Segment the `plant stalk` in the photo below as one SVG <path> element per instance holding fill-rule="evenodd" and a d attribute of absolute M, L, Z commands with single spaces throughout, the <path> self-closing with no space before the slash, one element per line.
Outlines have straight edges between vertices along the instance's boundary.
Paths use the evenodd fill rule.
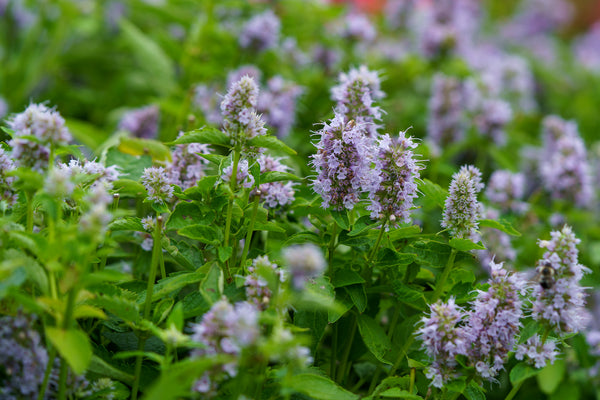
<path fill-rule="evenodd" d="M 256 196 L 254 200 L 253 209 L 251 219 L 248 226 L 248 230 L 246 236 L 242 253 L 242 257 L 240 263 L 240 268 L 244 269 L 246 260 L 249 250 L 250 244 L 253 234 L 254 226 L 260 199 L 261 192 L 257 188 L 256 192 Z"/>
<path fill-rule="evenodd" d="M 352 313 L 352 325 L 350 330 L 350 334 L 346 348 L 345 348 L 341 363 L 337 373 L 338 375 L 337 379 L 338 383 L 342 383 L 342 380 L 345 379 L 346 367 L 348 360 L 350 352 L 356 331 L 357 327 L 357 317 Z"/>

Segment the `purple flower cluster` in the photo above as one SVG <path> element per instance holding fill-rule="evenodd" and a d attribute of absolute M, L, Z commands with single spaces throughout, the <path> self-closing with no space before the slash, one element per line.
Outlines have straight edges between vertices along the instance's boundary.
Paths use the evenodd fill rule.
<path fill-rule="evenodd" d="M 367 135 L 366 126 L 357 124 L 353 121 L 345 122 L 344 117 L 336 113 L 333 119 L 318 132 L 320 139 L 316 146 L 317 152 L 313 157 L 312 163 L 317 173 L 317 177 L 314 181 L 314 189 L 323 199 L 322 208 L 332 207 L 338 210 L 345 209 L 351 209 L 359 202 L 361 193 L 372 191 L 377 187 L 379 178 L 371 167 L 373 140 Z"/>
<path fill-rule="evenodd" d="M 238 360 L 243 350 L 255 345 L 260 336 L 259 317 L 260 312 L 256 305 L 248 302 L 241 302 L 231 305 L 226 298 L 214 303 L 211 308 L 203 317 L 200 323 L 194 324 L 192 328 L 193 333 L 191 337 L 193 341 L 203 344 L 203 348 L 192 350 L 191 357 L 200 357 L 221 354 L 227 354 L 236 357 L 233 361 L 209 371 L 195 383 L 194 390 L 209 396 L 216 390 L 219 380 L 237 376 Z"/>
<path fill-rule="evenodd" d="M 432 146 L 432 151 L 437 154 L 443 148 L 449 144 L 460 141 L 464 138 L 466 127 L 463 111 L 464 104 L 466 100 L 464 96 L 463 84 L 459 79 L 438 73 L 434 76 L 431 90 L 431 94 L 428 105 L 429 111 L 427 131 L 428 133 L 428 140 Z"/>
<path fill-rule="evenodd" d="M 466 165 L 461 167 L 460 171 L 453 175 L 451 184 L 449 190 L 449 194 L 446 200 L 441 224 L 444 228 L 448 229 L 452 237 L 463 238 L 468 238 L 475 241 L 477 237 L 478 222 L 482 214 L 482 205 L 477 199 L 477 194 L 483 189 L 484 185 L 481 181 L 481 173 L 476 167 Z"/>
<path fill-rule="evenodd" d="M 118 125 L 118 130 L 128 131 L 136 137 L 143 138 L 156 138 L 158 133 L 158 128 L 160 112 L 158 106 L 154 105 L 147 106 L 131 110 L 125 113 L 122 117 Z"/>
<path fill-rule="evenodd" d="M 577 60 L 578 64 L 591 71 L 598 71 L 600 68 L 600 46 L 597 44 L 600 43 L 600 22 L 596 22 L 590 29 L 589 31 L 575 40 L 573 46 L 573 52 Z"/>
<path fill-rule="evenodd" d="M 379 106 L 374 105 L 374 102 L 383 98 L 385 94 L 380 89 L 380 81 L 377 72 L 369 70 L 366 66 L 362 65 L 358 69 L 354 68 L 347 73 L 341 73 L 339 76 L 339 84 L 331 89 L 332 98 L 336 103 L 336 113 L 344 117 L 346 121 L 354 120 L 357 125 L 364 125 L 366 130 L 371 137 L 375 137 L 379 126 L 375 123 L 381 119 L 382 111 Z"/>
<path fill-rule="evenodd" d="M 170 183 L 167 173 L 163 167 L 148 167 L 150 168 L 145 168 L 141 178 L 142 182 L 146 189 L 148 194 L 148 200 L 160 203 L 167 203 L 171 201 L 173 197 L 174 189 Z"/>
<path fill-rule="evenodd" d="M 516 347 L 515 358 L 519 360 L 527 359 L 525 360 L 536 368 L 544 368 L 549 360 L 552 365 L 559 353 L 556 349 L 556 344 L 553 340 L 542 341 L 539 335 L 534 335 L 524 343 L 520 344 Z"/>
<path fill-rule="evenodd" d="M 2 374 L 0 374 L 0 397 L 7 400 L 29 398 L 36 398 L 42 384 L 45 370 L 49 360 L 47 352 L 37 331 L 33 329 L 35 318 L 20 313 L 13 317 L 5 316 L 0 318 L 0 362 L 2 366 Z"/>
<path fill-rule="evenodd" d="M 281 25 L 279 18 L 274 14 L 272 10 L 267 10 L 264 12 L 254 16 L 246 22 L 239 37 L 239 43 L 242 48 L 251 48 L 260 51 L 268 50 L 277 46 L 279 40 Z"/>
<path fill-rule="evenodd" d="M 8 123 L 9 127 L 14 131 L 14 135 L 9 144 L 12 148 L 12 157 L 18 167 L 29 167 L 36 171 L 41 172 L 48 168 L 51 147 L 67 145 L 72 138 L 65 124 L 65 120 L 60 115 L 57 111 L 49 108 L 42 104 L 30 104 L 25 111 L 14 116 Z M 29 137 L 36 138 L 30 141 Z"/>
<path fill-rule="evenodd" d="M 8 114 L 9 108 L 8 104 L 5 99 L 1 96 L 0 97 L 0 119 L 2 119 Z"/>
<path fill-rule="evenodd" d="M 304 288 L 307 280 L 317 277 L 323 273 L 327 265 L 322 252 L 315 244 L 308 244 L 291 246 L 282 250 L 282 255 L 293 286 L 296 289 L 300 290 Z"/>
<path fill-rule="evenodd" d="M 377 30 L 366 15 L 358 12 L 351 12 L 345 16 L 339 33 L 341 37 L 351 40 L 356 40 L 356 41 L 369 43 L 374 41 L 377 35 Z"/>
<path fill-rule="evenodd" d="M 172 153 L 172 161 L 167 164 L 166 168 L 168 179 L 170 184 L 179 186 L 183 191 L 196 185 L 198 181 L 205 176 L 205 170 L 209 162 L 198 154 L 210 154 L 210 149 L 207 144 L 191 143 L 187 144 L 176 145 Z M 183 134 L 182 132 L 179 136 Z"/>
<path fill-rule="evenodd" d="M 268 282 L 263 275 L 266 273 L 271 273 L 279 279 L 280 283 L 284 281 L 283 271 L 276 264 L 271 262 L 267 256 L 260 256 L 253 260 L 252 265 L 248 267 L 248 275 L 245 276 L 244 283 L 247 299 L 257 307 L 264 311 L 268 306 L 272 295 L 272 291 L 268 286 Z"/>
<path fill-rule="evenodd" d="M 251 188 L 254 186 L 255 181 L 253 176 L 249 172 L 249 165 L 248 160 L 244 159 L 239 162 L 237 166 L 236 177 L 236 187 Z M 223 169 L 223 173 L 220 178 L 225 182 L 230 182 L 232 176 L 233 170 L 233 166 L 229 165 Z"/>
<path fill-rule="evenodd" d="M 261 91 L 259 96 L 257 110 L 261 112 L 267 123 L 271 128 L 275 129 L 277 136 L 281 138 L 287 136 L 295 121 L 295 113 L 297 100 L 303 91 L 301 87 L 290 81 L 286 81 L 280 76 L 274 76 L 267 81 L 267 88 Z"/>
<path fill-rule="evenodd" d="M 264 201 L 266 206 L 270 208 L 274 208 L 278 206 L 282 207 L 293 202 L 295 193 L 294 188 L 294 184 L 291 182 L 284 182 L 279 181 L 275 182 L 272 182 L 260 184 L 259 188 L 260 194 L 260 198 Z M 289 168 L 280 162 L 280 159 L 263 154 L 261 154 L 258 159 L 261 174 L 272 171 L 281 172 L 288 172 Z"/>
<path fill-rule="evenodd" d="M 230 136 L 232 146 L 252 153 L 252 149 L 247 148 L 246 140 L 257 136 L 266 134 L 266 130 L 262 118 L 257 114 L 256 109 L 259 93 L 259 89 L 254 79 L 248 76 L 244 76 L 238 81 L 232 84 L 221 102 L 221 109 L 224 120 L 223 125 L 225 132 Z"/>
<path fill-rule="evenodd" d="M 554 269 L 553 280 L 553 285 L 547 289 L 537 284 L 533 292 L 535 299 L 532 308 L 532 317 L 536 320 L 546 323 L 550 326 L 564 332 L 578 332 L 585 327 L 586 321 L 584 309 L 585 303 L 585 293 L 584 288 L 580 286 L 579 282 L 584 274 L 590 271 L 578 262 L 578 251 L 576 247 L 580 240 L 576 238 L 570 227 L 565 225 L 560 231 L 551 231 L 551 240 L 539 240 L 538 245 L 546 250 L 538 263 L 538 270 L 543 266 L 549 266 Z"/>
<path fill-rule="evenodd" d="M 432 385 L 441 389 L 444 383 L 456 377 L 454 368 L 457 364 L 455 355 L 466 354 L 468 344 L 465 337 L 464 329 L 460 325 L 465 315 L 464 311 L 456 305 L 454 299 L 450 298 L 447 303 L 443 303 L 441 300 L 430 306 L 430 315 L 422 318 L 422 327 L 416 331 L 423 343 L 425 350 L 429 357 L 433 360 L 426 372 L 426 377 L 432 380 Z"/>
<path fill-rule="evenodd" d="M 522 201 L 525 193 L 525 175 L 519 172 L 515 173 L 505 170 L 497 170 L 490 176 L 485 193 L 485 195 L 491 204 L 497 207 L 504 212 L 513 212 L 518 214 L 522 214 L 528 210 L 529 206 L 526 202 Z"/>
<path fill-rule="evenodd" d="M 468 79 L 465 83 L 465 97 L 467 100 L 467 110 L 471 117 L 474 125 L 480 135 L 486 136 L 490 138 L 498 145 L 504 145 L 506 141 L 504 128 L 512 119 L 512 110 L 509 103 L 494 95 L 494 89 L 486 86 L 485 82 L 477 82 L 472 79 Z"/>
<path fill-rule="evenodd" d="M 5 175 L 9 172 L 15 169 L 16 167 L 14 162 L 8 153 L 7 154 L 1 146 L 0 148 L 0 201 L 5 201 L 7 206 L 12 206 L 16 204 L 18 198 L 18 194 L 13 188 L 13 184 L 15 180 L 15 177 Z"/>
<path fill-rule="evenodd" d="M 488 282 L 490 286 L 487 291 L 478 291 L 477 298 L 473 301 L 472 310 L 469 314 L 465 328 L 465 335 L 468 340 L 467 356 L 481 377 L 492 380 L 502 368 L 508 357 L 508 353 L 513 349 L 521 324 L 520 320 L 523 315 L 522 307 L 523 303 L 518 296 L 524 294 L 527 286 L 527 281 L 518 274 L 509 274 L 503 267 L 502 263 L 498 264 L 491 261 L 490 266 L 491 277 Z"/>
<path fill-rule="evenodd" d="M 420 171 L 423 167 L 418 164 L 413 150 L 417 145 L 410 136 L 406 137 L 405 132 L 400 132 L 398 138 L 393 138 L 386 134 L 381 136 L 378 141 L 377 152 L 375 163 L 375 170 L 379 172 L 379 184 L 369 195 L 371 203 L 367 208 L 371 213 L 371 219 L 385 219 L 390 222 L 390 226 L 397 227 L 399 223 L 410 223 L 410 211 L 413 206 L 413 202 L 417 195 L 417 187 L 416 182 L 420 176 Z"/>
<path fill-rule="evenodd" d="M 578 132 L 576 123 L 572 121 L 566 121 L 556 116 L 546 116 L 542 123 L 543 127 L 542 131 L 544 143 L 538 166 L 543 185 L 553 198 L 571 201 L 576 205 L 584 207 L 589 206 L 593 198 L 593 190 L 590 167 L 587 157 L 586 145 Z"/>

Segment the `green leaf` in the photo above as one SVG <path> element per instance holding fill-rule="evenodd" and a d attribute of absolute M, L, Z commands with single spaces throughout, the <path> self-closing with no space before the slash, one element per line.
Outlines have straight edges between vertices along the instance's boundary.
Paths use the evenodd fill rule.
<path fill-rule="evenodd" d="M 152 159 L 149 155 L 135 156 L 121 152 L 114 147 L 107 150 L 105 164 L 108 165 L 115 165 L 119 167 L 120 177 L 138 182 L 143 173 L 144 169 L 152 166 Z"/>
<path fill-rule="evenodd" d="M 405 252 L 416 254 L 417 258 L 416 262 L 438 268 L 445 266 L 448 260 L 452 248 L 446 244 L 439 242 L 428 240 L 424 240 L 422 241 L 415 242 L 404 248 Z"/>
<path fill-rule="evenodd" d="M 153 313 L 152 320 L 155 325 L 160 325 L 168 316 L 174 304 L 174 300 L 171 298 L 162 298 L 157 304 L 153 306 Z"/>
<path fill-rule="evenodd" d="M 359 273 L 355 271 L 348 269 L 339 269 L 335 271 L 332 281 L 333 286 L 337 288 L 351 285 L 356 284 L 364 283 L 365 281 Z"/>
<path fill-rule="evenodd" d="M 70 329 L 66 330 L 53 327 L 46 327 L 46 335 L 58 351 L 61 357 L 65 359 L 75 374 L 80 375 L 84 373 L 90 364 L 92 357 L 92 349 L 90 345 L 88 336 L 82 331 L 74 329 Z"/>
<path fill-rule="evenodd" d="M 193 384 L 204 371 L 214 366 L 223 364 L 231 361 L 231 357 L 221 355 L 213 357 L 199 358 L 186 360 L 170 365 L 168 369 L 162 372 L 158 380 L 154 382 L 145 395 L 143 400 L 176 400 L 189 395 Z"/>
<path fill-rule="evenodd" d="M 361 314 L 357 316 L 359 331 L 364 342 L 367 347 L 378 360 L 386 364 L 392 365 L 392 363 L 385 359 L 385 354 L 391 349 L 392 345 L 390 340 L 381 326 L 377 322 L 367 315 Z"/>
<path fill-rule="evenodd" d="M 454 379 L 446 383 L 445 386 L 447 389 L 458 393 L 462 393 L 465 390 L 466 386 L 466 378 L 464 377 L 459 377 L 458 379 Z"/>
<path fill-rule="evenodd" d="M 218 256 L 220 261 L 224 263 L 225 262 L 231 257 L 233 250 L 231 246 L 221 246 L 217 248 L 217 250 Z"/>
<path fill-rule="evenodd" d="M 66 125 L 73 136 L 78 142 L 83 144 L 93 150 L 97 149 L 106 138 L 109 135 L 94 125 L 85 121 L 70 118 L 66 120 Z"/>
<path fill-rule="evenodd" d="M 109 226 L 110 230 L 113 231 L 131 230 L 132 231 L 145 232 L 140 218 L 136 217 L 126 217 L 115 220 Z"/>
<path fill-rule="evenodd" d="M 437 206 L 443 209 L 444 207 L 445 201 L 448 195 L 447 191 L 437 184 L 427 179 L 423 179 L 418 186 L 418 190 L 423 193 L 423 197 Z"/>
<path fill-rule="evenodd" d="M 549 364 L 540 370 L 536 377 L 540 390 L 544 393 L 548 395 L 553 394 L 557 389 L 560 384 L 563 380 L 565 375 L 566 368 L 564 360 L 556 360 L 553 364 Z"/>
<path fill-rule="evenodd" d="M 305 231 L 307 232 L 302 232 L 296 233 L 292 235 L 284 242 L 283 247 L 286 247 L 295 244 L 303 244 L 308 242 L 317 244 L 321 245 L 322 241 L 321 237 L 317 234 L 313 232 Z"/>
<path fill-rule="evenodd" d="M 255 221 L 253 229 L 253 231 L 266 231 L 284 233 L 287 231 L 276 222 L 274 221 L 269 221 L 265 222 Z"/>
<path fill-rule="evenodd" d="M 178 302 L 173 308 L 170 313 L 166 323 L 167 327 L 174 325 L 178 331 L 182 332 L 184 325 L 184 307 L 182 302 Z"/>
<path fill-rule="evenodd" d="M 508 221 L 501 219 L 499 221 L 488 219 L 479 220 L 479 227 L 487 227 L 494 228 L 513 236 L 521 236 L 521 233 L 516 230 Z"/>
<path fill-rule="evenodd" d="M 275 182 L 286 181 L 301 181 L 301 178 L 293 174 L 287 172 L 273 171 L 268 171 L 261 174 L 260 184 Z"/>
<path fill-rule="evenodd" d="M 172 142 L 168 143 L 168 145 L 173 145 L 194 143 L 211 144 L 227 147 L 231 147 L 231 139 L 222 131 L 213 127 L 204 127 L 199 129 L 187 132 Z"/>
<path fill-rule="evenodd" d="M 152 294 L 152 301 L 155 301 L 164 297 L 165 297 L 189 284 L 200 282 L 205 278 L 205 274 L 199 270 L 192 272 L 186 272 L 182 273 L 162 279 L 155 284 L 153 293 Z M 145 294 L 142 294 L 138 299 L 138 304 L 142 304 L 145 300 Z"/>
<path fill-rule="evenodd" d="M 369 215 L 366 215 L 359 218 L 354 224 L 351 231 L 348 234 L 348 236 L 355 236 L 360 234 L 368 230 L 373 229 L 381 224 L 381 221 L 375 221 L 371 219 Z"/>
<path fill-rule="evenodd" d="M 483 388 L 476 383 L 471 381 L 464 391 L 463 394 L 467 399 L 468 400 L 486 400 L 485 392 L 484 392 Z"/>
<path fill-rule="evenodd" d="M 398 228 L 391 230 L 386 234 L 390 241 L 394 241 L 411 237 L 415 237 L 421 233 L 421 227 L 417 225 L 407 226 Z M 379 230 L 373 230 L 368 234 L 371 236 L 375 236 L 379 234 Z"/>
<path fill-rule="evenodd" d="M 266 148 L 277 151 L 281 151 L 290 155 L 296 155 L 297 153 L 295 150 L 289 147 L 283 142 L 273 136 L 264 135 L 260 135 L 253 138 L 248 141 L 248 143 L 250 146 Z"/>
<path fill-rule="evenodd" d="M 333 309 L 328 310 L 328 323 L 334 323 L 353 307 L 354 304 L 348 293 L 343 289 L 336 290 L 335 299 L 336 304 L 338 307 L 338 309 L 332 310 Z"/>
<path fill-rule="evenodd" d="M 531 337 L 540 331 L 540 328 L 543 326 L 538 322 L 533 320 L 529 322 L 521 329 L 519 338 L 518 343 L 520 344 L 524 343 Z"/>
<path fill-rule="evenodd" d="M 137 60 L 137 67 L 146 73 L 147 79 L 151 79 L 151 83 L 149 87 L 155 88 L 160 94 L 168 94 L 175 86 L 175 71 L 174 64 L 161 47 L 134 25 L 122 17 L 119 23 L 122 35 L 128 45 L 131 55 Z"/>
<path fill-rule="evenodd" d="M 394 290 L 394 292 L 397 296 L 399 300 L 405 303 L 410 303 L 421 308 L 425 307 L 423 293 L 397 280 L 392 282 L 392 286 Z"/>
<path fill-rule="evenodd" d="M 136 181 L 129 179 L 117 179 L 113 184 L 113 188 L 115 192 L 119 194 L 119 196 L 132 198 L 145 197 L 146 195 L 146 190 L 144 186 L 140 183 Z"/>
<path fill-rule="evenodd" d="M 157 140 L 123 136 L 121 137 L 119 145 L 117 147 L 119 151 L 126 154 L 130 154 L 134 156 L 140 156 L 146 154 L 150 155 L 154 161 L 171 161 L 171 154 L 169 148 L 165 146 L 162 142 L 157 141 Z"/>
<path fill-rule="evenodd" d="M 294 325 L 301 328 L 307 328 L 312 336 L 311 351 L 315 350 L 323 335 L 328 322 L 328 313 L 322 310 L 298 310 L 294 315 Z"/>
<path fill-rule="evenodd" d="M 107 363 L 107 362 L 95 355 L 92 356 L 88 370 L 93 373 L 97 374 L 101 376 L 124 382 L 131 385 L 133 383 L 134 377 L 131 375 L 126 373 Z"/>
<path fill-rule="evenodd" d="M 522 381 L 538 374 L 540 370 L 536 369 L 529 365 L 523 362 L 522 362 L 515 365 L 511 370 L 509 375 L 511 384 L 515 385 Z"/>
<path fill-rule="evenodd" d="M 179 202 L 169 217 L 165 228 L 169 231 L 184 228 L 193 224 L 202 224 L 206 225 L 211 224 L 214 220 L 214 214 L 205 214 L 199 205 L 193 202 Z"/>
<path fill-rule="evenodd" d="M 362 284 L 352 284 L 354 285 L 345 286 L 344 288 L 352 300 L 353 304 L 355 305 L 357 309 L 360 313 L 364 312 L 367 306 L 367 297 L 364 285 Z"/>
<path fill-rule="evenodd" d="M 405 390 L 398 388 L 390 388 L 378 394 L 379 397 L 388 398 L 401 399 L 420 400 L 424 399 L 422 397 L 411 393 Z"/>
<path fill-rule="evenodd" d="M 468 252 L 472 250 L 485 250 L 485 248 L 481 243 L 475 243 L 469 239 L 457 238 L 453 238 L 449 240 L 449 245 L 456 249 L 460 251 Z"/>
<path fill-rule="evenodd" d="M 346 210 L 331 210 L 331 215 L 336 222 L 338 226 L 344 230 L 348 230 L 349 228 L 349 221 L 348 216 L 346 212 Z"/>
<path fill-rule="evenodd" d="M 302 373 L 286 379 L 282 383 L 282 385 L 295 391 L 306 395 L 313 399 L 320 400 L 357 400 L 359 396 L 350 392 L 339 386 L 337 384 L 327 377 L 308 373 Z"/>
<path fill-rule="evenodd" d="M 187 237 L 191 239 L 197 240 L 203 243 L 211 244 L 215 246 L 219 245 L 223 239 L 223 235 L 221 230 L 217 227 L 213 225 L 206 225 L 197 224 L 193 225 L 190 225 L 178 230 L 177 232 L 179 235 Z"/>

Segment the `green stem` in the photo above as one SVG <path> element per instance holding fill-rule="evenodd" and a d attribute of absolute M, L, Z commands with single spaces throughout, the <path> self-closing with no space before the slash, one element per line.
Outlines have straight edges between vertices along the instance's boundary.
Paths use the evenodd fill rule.
<path fill-rule="evenodd" d="M 337 237 L 337 223 L 334 222 L 330 240 L 328 248 L 328 268 L 327 275 L 331 278 L 332 278 L 333 272 L 333 255 L 335 250 L 335 246 Z"/>
<path fill-rule="evenodd" d="M 237 172 L 240 156 L 240 151 L 234 148 L 234 154 L 232 167 L 232 171 L 230 179 L 230 188 L 231 192 L 228 204 L 226 219 L 226 223 L 224 240 L 224 244 L 227 248 L 229 245 L 230 238 L 231 232 L 231 228 L 233 209 L 233 205 L 235 196 L 235 192 L 237 183 Z M 228 283 L 233 281 L 229 267 L 229 262 L 227 261 L 224 266 L 225 272 L 224 270 Z"/>
<path fill-rule="evenodd" d="M 400 308 L 401 307 L 397 306 L 394 311 L 387 335 L 390 340 L 392 340 L 393 334 L 397 325 L 399 319 L 400 313 Z M 383 370 L 380 365 L 378 365 L 373 377 L 369 390 L 369 394 L 373 391 L 376 385 Z"/>
<path fill-rule="evenodd" d="M 337 381 L 341 384 L 343 379 L 348 378 L 345 376 L 346 370 L 346 364 L 347 364 L 350 352 L 356 331 L 357 327 L 357 319 L 353 313 L 352 318 L 352 325 L 350 330 L 350 334 L 346 348 L 345 348 L 340 367 L 338 370 L 338 377 Z"/>
<path fill-rule="evenodd" d="M 163 223 L 163 217 L 158 214 L 155 228 L 153 242 L 153 247 L 150 272 L 148 278 L 145 303 L 143 315 L 144 319 L 149 319 L 151 310 L 153 291 L 157 273 L 158 265 L 160 260 L 162 248 L 161 238 Z M 136 400 L 138 394 L 141 371 L 142 367 L 143 355 L 139 354 L 136 358 L 136 361 L 134 375 L 134 379 L 131 392 L 132 400 Z M 145 343 L 145 333 L 141 333 L 138 339 L 138 350 L 143 352 Z"/>
<path fill-rule="evenodd" d="M 56 353 L 57 353 L 56 349 L 53 345 L 50 349 L 48 360 L 48 363 L 45 370 L 43 381 L 38 394 L 37 400 L 42 400 L 44 399 L 48 384 L 50 375 L 54 365 L 54 361 L 56 357 Z"/>
<path fill-rule="evenodd" d="M 338 336 L 338 325 L 336 322 L 333 326 L 332 341 L 331 357 L 330 364 L 330 377 L 335 380 L 336 366 L 337 358 Z"/>
<path fill-rule="evenodd" d="M 254 200 L 253 209 L 251 219 L 248 226 L 248 230 L 246 236 L 244 246 L 242 253 L 242 257 L 240 263 L 240 268 L 244 268 L 252 237 L 254 228 L 255 221 L 259 204 L 261 192 L 257 188 L 256 192 L 256 196 Z"/>
<path fill-rule="evenodd" d="M 522 380 L 519 382 L 514 386 L 513 386 L 511 390 L 506 397 L 505 400 L 511 400 L 517 393 L 518 392 L 525 381 L 526 380 Z"/>
<path fill-rule="evenodd" d="M 62 329 L 66 331 L 70 328 L 72 321 L 73 314 L 74 308 L 77 292 L 77 287 L 72 287 L 68 294 L 66 308 L 63 323 Z M 68 364 L 64 358 L 63 358 L 60 365 L 59 384 L 58 399 L 62 400 L 66 399 L 66 384 L 68 372 Z"/>
<path fill-rule="evenodd" d="M 457 253 L 456 249 L 452 248 L 448 261 L 443 271 L 441 276 L 436 285 L 435 290 L 430 301 L 431 304 L 435 303 L 440 297 L 443 291 L 444 286 L 454 265 L 454 261 Z"/>
<path fill-rule="evenodd" d="M 376 241 L 375 245 L 372 250 L 367 262 L 367 266 L 370 266 L 379 248 L 382 239 L 385 232 L 385 226 L 387 222 L 387 217 L 383 222 L 381 226 L 379 234 Z"/>
<path fill-rule="evenodd" d="M 28 234 L 33 232 L 33 193 L 29 191 L 26 191 L 26 226 Z"/>

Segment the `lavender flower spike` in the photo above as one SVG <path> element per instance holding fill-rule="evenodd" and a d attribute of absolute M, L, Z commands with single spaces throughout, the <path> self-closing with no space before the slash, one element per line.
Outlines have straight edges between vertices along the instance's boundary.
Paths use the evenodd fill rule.
<path fill-rule="evenodd" d="M 375 122 L 380 120 L 382 112 L 379 106 L 372 105 L 374 102 L 383 98 L 385 94 L 380 89 L 380 80 L 377 73 L 369 70 L 366 66 L 362 65 L 357 69 L 351 69 L 347 74 L 341 73 L 339 77 L 340 84 L 331 89 L 332 97 L 337 103 L 336 108 L 336 112 L 344 116 L 347 121 L 353 120 L 359 125 L 364 124 L 369 135 L 373 137 L 376 135 L 378 126 Z"/>
<path fill-rule="evenodd" d="M 404 132 L 400 132 L 398 138 L 393 138 L 386 134 L 380 137 L 377 149 L 378 153 L 376 159 L 375 166 L 380 178 L 379 184 L 374 192 L 370 193 L 371 204 L 367 208 L 371 213 L 371 219 L 387 219 L 392 227 L 397 227 L 399 223 L 410 223 L 410 211 L 413 206 L 413 202 L 417 195 L 417 187 L 416 182 L 420 176 L 420 171 L 423 167 L 419 165 L 412 150 L 417 146 L 411 137 L 406 137 Z"/>
<path fill-rule="evenodd" d="M 512 350 L 515 344 L 516 337 L 519 332 L 521 324 L 520 320 L 523 315 L 521 295 L 526 294 L 527 281 L 520 274 L 510 273 L 504 269 L 502 263 L 497 264 L 491 261 L 490 266 L 491 277 L 488 282 L 490 286 L 487 291 L 478 291 L 477 297 L 473 303 L 473 309 L 468 317 L 468 322 L 465 328 L 466 335 L 470 344 L 467 351 L 470 362 L 474 365 L 477 372 L 481 377 L 492 380 L 503 367 L 508 358 L 508 352 Z"/>
<path fill-rule="evenodd" d="M 266 134 L 266 130 L 264 127 L 264 122 L 256 112 L 259 90 L 257 85 L 253 78 L 245 76 L 231 85 L 228 92 L 224 97 L 221 103 L 221 109 L 224 120 L 223 124 L 226 134 L 230 137 L 231 143 L 234 147 L 247 151 L 252 151 L 252 149 L 246 148 L 246 141 L 257 136 Z"/>
<path fill-rule="evenodd" d="M 430 315 L 422 318 L 421 321 L 423 325 L 420 329 L 416 331 L 423 343 L 426 352 L 433 360 L 432 365 L 426 370 L 426 376 L 432 380 L 432 385 L 436 387 L 441 388 L 445 382 L 455 377 L 454 368 L 457 364 L 454 356 L 461 354 L 466 354 L 468 341 L 463 328 L 459 326 L 465 316 L 464 312 L 460 307 L 456 306 L 454 299 L 450 298 L 447 303 L 443 303 L 441 300 L 430 306 Z"/>
<path fill-rule="evenodd" d="M 0 201 L 5 201 L 8 206 L 12 206 L 16 204 L 18 196 L 17 192 L 15 190 L 12 186 L 16 178 L 11 176 L 6 176 L 6 173 L 11 171 L 11 170 L 15 169 L 15 164 L 11 157 L 0 146 Z"/>
<path fill-rule="evenodd" d="M 554 270 L 554 284 L 546 289 L 537 284 L 533 291 L 535 298 L 532 308 L 532 317 L 536 320 L 544 322 L 562 331 L 569 332 L 577 332 L 583 329 L 586 323 L 585 312 L 585 295 L 584 288 L 580 286 L 579 282 L 584 273 L 589 273 L 589 269 L 578 263 L 578 251 L 576 247 L 580 240 L 576 238 L 570 226 L 564 226 L 562 230 L 551 232 L 551 240 L 539 240 L 538 245 L 546 250 L 541 260 L 538 261 L 538 266 L 551 266 Z"/>
<path fill-rule="evenodd" d="M 460 141 L 465 137 L 466 125 L 464 111 L 464 105 L 465 99 L 463 83 L 456 78 L 440 74 L 436 74 L 433 79 L 430 98 L 428 104 L 429 114 L 427 130 L 428 134 L 428 141 L 431 143 L 432 149 L 436 154 L 441 152 L 441 148 L 451 143 Z"/>
<path fill-rule="evenodd" d="M 374 191 L 379 182 L 379 177 L 371 167 L 371 161 L 373 150 L 373 141 L 367 135 L 365 126 L 357 124 L 353 121 L 345 122 L 344 117 L 337 112 L 333 119 L 318 132 L 320 139 L 316 146 L 318 151 L 313 157 L 312 163 L 317 173 L 317 177 L 314 181 L 314 191 L 323 197 L 322 208 L 331 207 L 338 210 L 345 208 L 351 210 L 360 199 L 360 195 L 364 192 Z"/>
<path fill-rule="evenodd" d="M 460 172 L 454 174 L 449 191 L 449 195 L 446 200 L 444 209 L 443 218 L 441 222 L 442 227 L 448 229 L 452 237 L 463 238 L 468 238 L 475 241 L 477 237 L 478 222 L 482 214 L 482 206 L 477 199 L 477 194 L 483 189 L 484 185 L 481 181 L 481 173 L 475 166 L 461 166 Z"/>
<path fill-rule="evenodd" d="M 145 187 L 148 193 L 148 200 L 160 203 L 169 203 L 173 197 L 174 188 L 169 184 L 167 175 L 165 169 L 162 167 L 151 167 L 149 168 L 145 168 L 142 177 L 141 176 L 142 183 Z"/>
<path fill-rule="evenodd" d="M 281 23 L 278 17 L 274 14 L 272 10 L 268 10 L 263 13 L 256 15 L 246 22 L 242 30 L 239 40 L 241 47 L 246 48 L 253 48 L 260 52 L 277 46 L 279 39 Z"/>
<path fill-rule="evenodd" d="M 549 340 L 543 343 L 538 334 L 526 340 L 528 342 L 518 345 L 515 354 L 515 359 L 520 360 L 527 359 L 525 360 L 536 368 L 544 368 L 549 360 L 552 365 L 559 353 L 556 349 L 556 342 Z"/>

